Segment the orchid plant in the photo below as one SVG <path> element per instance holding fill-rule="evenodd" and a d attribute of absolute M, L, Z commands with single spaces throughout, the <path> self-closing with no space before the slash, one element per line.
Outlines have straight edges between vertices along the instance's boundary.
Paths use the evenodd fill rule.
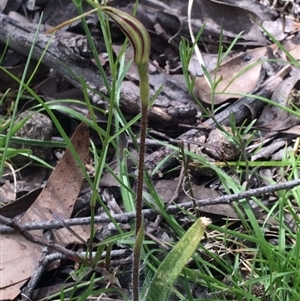
<path fill-rule="evenodd" d="M 141 297 L 140 295 L 139 274 L 140 270 L 141 250 L 144 239 L 144 224 L 142 211 L 143 199 L 144 168 L 145 145 L 147 129 L 147 120 L 149 101 L 149 84 L 148 71 L 151 43 L 149 35 L 145 27 L 138 19 L 131 15 L 118 9 L 108 6 L 100 4 L 91 0 L 86 0 L 95 8 L 67 22 L 69 23 L 82 18 L 96 11 L 105 13 L 117 24 L 131 43 L 134 49 L 134 62 L 137 66 L 140 82 L 141 124 L 140 133 L 139 157 L 136 196 L 135 244 L 133 250 L 132 289 L 133 301 L 145 300 L 146 301 L 167 300 L 176 279 L 181 272 L 184 266 L 196 249 L 203 235 L 206 227 L 210 222 L 207 218 L 199 218 L 184 235 L 161 264 L 155 274 L 149 286 Z M 81 7 L 82 0 L 73 0 L 78 8 Z M 66 22 L 55 28 L 56 29 L 66 25 Z"/>

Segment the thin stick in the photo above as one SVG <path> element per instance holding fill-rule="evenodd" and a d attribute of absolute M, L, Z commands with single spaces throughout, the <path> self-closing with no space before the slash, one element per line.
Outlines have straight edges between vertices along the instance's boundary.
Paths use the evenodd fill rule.
<path fill-rule="evenodd" d="M 215 198 L 211 198 L 200 200 L 195 200 L 197 206 L 203 206 L 221 204 L 228 204 L 234 201 L 238 201 L 243 199 L 275 192 L 282 190 L 289 190 L 300 185 L 300 178 L 283 183 L 252 189 L 236 194 L 225 195 Z M 29 223 L 19 224 L 19 227 L 26 231 L 30 230 L 53 229 L 63 228 L 62 224 L 56 221 L 47 221 L 49 222 L 37 223 Z M 180 205 L 172 205 L 168 207 L 166 211 L 169 213 L 175 213 L 183 209 L 193 208 L 195 202 L 189 201 L 190 202 L 180 203 Z M 116 222 L 124 223 L 128 222 L 136 217 L 136 212 L 130 212 L 126 213 L 112 215 Z M 79 225 L 86 225 L 90 224 L 90 220 L 89 216 L 84 218 L 64 219 L 64 223 L 70 226 Z M 0 223 L 8 226 L 0 226 L 0 234 L 8 233 L 12 233 L 15 231 L 9 223 L 10 219 L 0 215 Z M 158 214 L 154 209 L 144 209 L 141 214 L 145 217 L 152 217 Z M 95 216 L 95 223 L 100 223 L 102 224 L 110 222 L 110 217 L 104 217 L 106 218 Z"/>

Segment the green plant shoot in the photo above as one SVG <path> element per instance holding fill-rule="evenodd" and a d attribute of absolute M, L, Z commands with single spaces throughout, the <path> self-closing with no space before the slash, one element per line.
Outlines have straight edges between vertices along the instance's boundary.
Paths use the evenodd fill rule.
<path fill-rule="evenodd" d="M 142 213 L 143 193 L 144 171 L 144 164 L 145 144 L 147 125 L 147 118 L 149 98 L 149 88 L 148 69 L 151 43 L 149 35 L 146 29 L 141 22 L 131 15 L 112 7 L 102 6 L 93 2 L 89 1 L 93 6 L 107 14 L 120 28 L 130 41 L 134 49 L 134 61 L 137 66 L 140 79 L 141 120 L 140 143 L 139 156 L 138 173 L 136 197 L 136 236 L 134 249 L 133 266 L 133 277 L 132 281 L 133 287 L 133 301 L 139 301 L 139 271 L 141 247 L 142 246 L 144 233 L 143 228 L 143 218 Z"/>

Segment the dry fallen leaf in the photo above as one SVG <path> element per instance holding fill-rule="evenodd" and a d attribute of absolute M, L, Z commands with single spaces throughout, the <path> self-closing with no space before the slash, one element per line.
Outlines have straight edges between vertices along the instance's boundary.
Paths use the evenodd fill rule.
<path fill-rule="evenodd" d="M 230 204 L 218 204 L 212 205 L 200 206 L 199 209 L 202 214 L 209 214 L 218 215 L 229 218 L 237 218 L 237 215 L 232 205 Z M 168 203 L 173 197 L 178 185 L 178 181 L 170 180 L 165 180 L 161 179 L 155 183 L 155 189 L 165 203 Z M 192 188 L 195 199 L 199 200 L 208 199 L 213 199 L 219 197 L 219 193 L 215 190 L 201 186 L 193 184 Z M 186 202 L 191 200 L 189 196 L 188 196 L 181 190 L 179 194 L 177 199 L 177 203 L 181 203 Z"/>
<path fill-rule="evenodd" d="M 72 212 L 74 204 L 79 194 L 83 179 L 82 173 L 68 148 L 48 180 L 47 184 L 31 207 L 27 211 L 21 219 L 22 222 L 36 222 L 54 220 L 54 217 L 50 214 L 50 210 L 63 219 L 69 218 Z M 41 254 L 41 246 L 33 244 L 17 233 L 6 235 L 1 236 L 1 271 L 2 275 L 0 291 L 1 299 L 13 300 L 20 292 L 20 288 L 31 275 L 38 265 L 39 258 Z M 86 160 L 87 162 L 89 141 L 88 129 L 85 124 L 80 124 L 71 138 L 73 145 L 81 160 L 85 164 Z M 58 230 L 54 231 L 55 241 L 60 244 L 65 245 L 70 241 L 70 233 L 65 231 Z M 31 234 L 42 236 L 42 231 L 32 231 Z"/>
<path fill-rule="evenodd" d="M 257 124 L 257 128 L 273 132 L 273 134 L 280 131 L 286 130 L 290 128 L 300 124 L 300 118 L 297 116 L 288 112 L 281 108 L 270 104 L 268 104 L 264 109 L 261 115 L 258 119 Z M 295 107 L 299 107 L 297 93 L 299 93 L 300 83 L 300 72 L 297 72 L 296 74 L 287 78 L 280 83 L 275 90 L 271 98 L 272 101 L 284 107 L 291 109 L 295 106 Z"/>
<path fill-rule="evenodd" d="M 0 208 L 0 215 L 10 218 L 14 218 L 15 216 L 23 214 L 29 208 L 40 193 L 42 189 L 38 187 L 38 189 L 33 190 L 12 202 L 7 205 Z"/>
<path fill-rule="evenodd" d="M 213 100 L 214 104 L 220 104 L 230 99 L 236 99 L 242 97 L 234 93 L 244 94 L 254 92 L 254 90 L 260 86 L 264 77 L 264 68 L 263 70 L 261 59 L 267 55 L 267 47 L 262 48 L 257 48 L 238 55 L 227 61 L 218 68 L 210 73 L 211 79 L 216 82 L 220 80 L 216 87 L 214 99 Z M 195 94 L 200 100 L 206 103 L 212 103 L 212 90 L 208 85 L 204 77 L 197 77 L 195 81 Z"/>
<path fill-rule="evenodd" d="M 8 180 L 6 180 L 4 184 L 0 187 L 0 198 L 2 203 L 10 203 L 14 201 L 16 197 L 15 192 L 12 186 Z"/>
<path fill-rule="evenodd" d="M 192 21 L 197 20 L 197 23 L 193 27 L 196 34 L 199 29 L 199 24 L 206 24 L 204 34 L 210 36 L 220 38 L 220 28 L 222 28 L 222 32 L 225 42 L 229 42 L 233 39 L 240 33 L 242 33 L 241 39 L 238 40 L 238 43 L 264 46 L 267 43 L 266 38 L 262 33 L 260 28 L 252 19 L 271 20 L 271 15 L 264 6 L 253 1 L 244 0 L 242 1 L 227 1 L 196 0 L 194 3 L 192 13 Z M 186 8 L 186 2 L 182 2 L 181 7 Z M 239 5 L 244 7 L 238 7 L 240 2 L 244 2 Z"/>
<path fill-rule="evenodd" d="M 295 125 L 297 126 L 294 126 L 286 130 L 282 131 L 281 132 L 281 133 L 286 134 L 293 134 L 299 136 L 300 136 L 300 125 Z"/>
<path fill-rule="evenodd" d="M 295 35 L 293 38 L 283 41 L 283 46 L 289 53 L 294 59 L 299 61 L 300 59 L 300 35 L 298 34 L 299 35 Z M 286 58 L 286 60 L 289 60 L 289 58 Z M 282 55 L 286 56 L 285 54 Z"/>

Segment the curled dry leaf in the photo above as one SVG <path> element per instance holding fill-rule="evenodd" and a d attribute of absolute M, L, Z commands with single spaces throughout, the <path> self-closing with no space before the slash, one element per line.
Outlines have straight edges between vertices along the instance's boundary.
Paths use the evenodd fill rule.
<path fill-rule="evenodd" d="M 7 4 L 8 0 L 0 0 L 0 12 L 2 13 L 4 10 Z"/>
<path fill-rule="evenodd" d="M 241 10 L 250 12 L 254 15 L 258 17 L 263 20 L 270 20 L 273 16 L 274 18 L 274 12 L 269 9 L 264 5 L 263 5 L 257 1 L 239 0 L 241 1 L 231 0 L 210 0 L 210 1 L 218 3 L 232 7 L 240 8 Z"/>
<path fill-rule="evenodd" d="M 299 61 L 300 59 L 300 36 L 298 35 L 297 35 L 292 38 L 284 41 L 283 40 L 283 45 L 284 47 L 294 59 Z M 288 61 L 289 61 L 289 58 L 284 58 Z M 300 24 L 299 22 L 299 26 L 300 28 Z"/>
<path fill-rule="evenodd" d="M 258 128 L 267 130 L 276 133 L 276 132 L 286 130 L 300 124 L 300 119 L 299 117 L 284 110 L 284 107 L 291 109 L 294 107 L 299 107 L 300 80 L 300 71 L 298 73 L 292 76 L 287 78 L 279 84 L 273 93 L 271 100 L 275 103 L 279 104 L 282 108 L 272 105 L 267 105 L 264 109 L 258 121 Z"/>
<path fill-rule="evenodd" d="M 22 3 L 23 2 L 25 1 L 21 0 L 16 0 L 12 1 L 4 0 L 0 0 L 0 12 L 3 13 L 7 13 L 11 11 L 18 10 Z"/>
<path fill-rule="evenodd" d="M 235 99 L 240 98 L 239 94 L 253 93 L 259 87 L 263 80 L 265 75 L 264 69 L 262 66 L 262 58 L 266 58 L 267 54 L 267 47 L 258 48 L 236 56 L 211 72 L 210 71 L 210 76 L 213 82 L 218 82 L 218 83 L 215 89 L 215 94 L 212 98 L 212 90 L 207 83 L 204 77 L 197 77 L 195 81 L 195 95 L 202 101 L 209 104 L 213 103 L 216 104 L 221 104 L 230 99 Z"/>
<path fill-rule="evenodd" d="M 194 2 L 192 14 L 192 23 L 195 35 L 199 29 L 199 24 L 207 24 L 204 30 L 204 34 L 213 37 L 219 38 L 220 34 L 220 28 L 222 28 L 224 40 L 226 42 L 230 42 L 240 33 L 242 33 L 241 39 L 237 42 L 240 44 L 247 44 L 265 46 L 267 41 L 258 25 L 250 19 L 271 20 L 271 14 L 267 11 L 265 7 L 253 1 L 242 0 L 244 1 L 227 1 L 195 0 Z M 244 3 L 240 7 L 233 3 L 242 2 Z M 185 24 L 183 18 L 182 23 L 182 31 L 184 31 Z M 185 4 L 182 5 L 186 12 Z M 248 9 L 244 9 L 245 6 Z M 247 5 L 250 2 L 251 4 Z"/>

